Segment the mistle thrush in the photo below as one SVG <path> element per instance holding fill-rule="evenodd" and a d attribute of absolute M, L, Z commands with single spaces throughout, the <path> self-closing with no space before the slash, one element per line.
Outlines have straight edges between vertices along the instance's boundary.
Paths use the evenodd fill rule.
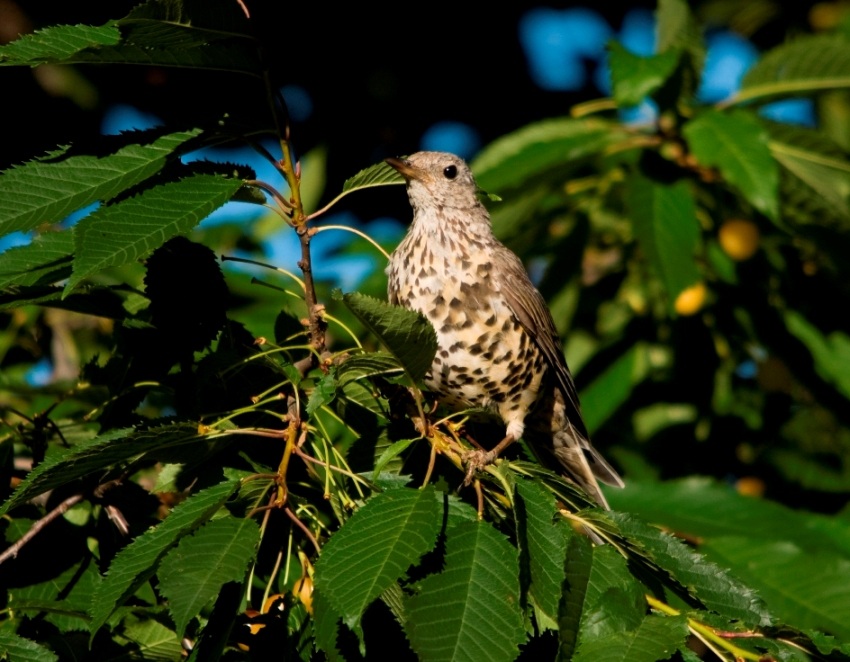
<path fill-rule="evenodd" d="M 478 199 L 478 188 L 465 161 L 451 154 L 438 152 L 419 152 L 405 159 L 386 159 L 405 178 L 414 216 L 407 235 L 393 253 L 387 269 L 389 302 L 421 312 L 436 328 L 438 350 L 425 382 L 444 404 L 454 409 L 481 408 L 498 415 L 506 426 L 506 438 L 495 447 L 496 453 L 523 436 L 544 464 L 559 465 L 565 477 L 577 484 L 601 506 L 609 507 L 596 481 L 622 487 L 623 480 L 592 446 L 580 413 L 577 395 L 550 311 L 530 280 L 519 258 L 494 237 L 488 212 Z M 482 461 L 492 461 L 496 455 L 491 451 Z"/>

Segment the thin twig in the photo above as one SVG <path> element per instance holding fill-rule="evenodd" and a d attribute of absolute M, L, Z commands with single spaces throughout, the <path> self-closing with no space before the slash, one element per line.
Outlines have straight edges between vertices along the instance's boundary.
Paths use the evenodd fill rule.
<path fill-rule="evenodd" d="M 61 516 L 84 498 L 82 494 L 76 494 L 66 499 L 41 519 L 35 522 L 23 536 L 0 555 L 0 564 L 11 558 L 15 558 L 23 546 L 25 545 L 54 520 Z"/>
<path fill-rule="evenodd" d="M 484 501 L 482 488 L 481 485 L 480 480 L 476 478 L 473 482 L 473 484 L 477 497 L 477 516 L 479 521 L 483 520 Z"/>
<path fill-rule="evenodd" d="M 363 481 L 365 482 L 363 478 L 352 472 L 324 461 L 318 459 L 304 452 L 300 447 L 296 446 L 293 450 L 293 452 L 306 462 L 316 464 L 324 467 L 330 470 L 343 474 L 356 481 Z"/>
<path fill-rule="evenodd" d="M 321 551 L 318 542 L 313 534 L 299 518 L 292 512 L 288 506 L 283 509 L 293 522 L 298 526 L 313 545 L 315 548 L 318 555 Z"/>

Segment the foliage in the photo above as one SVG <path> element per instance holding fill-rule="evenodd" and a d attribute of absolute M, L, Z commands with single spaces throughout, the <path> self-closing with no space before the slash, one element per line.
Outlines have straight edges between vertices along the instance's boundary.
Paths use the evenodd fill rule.
<path fill-rule="evenodd" d="M 850 87 L 849 47 L 841 34 L 809 36 L 768 51 L 746 77 L 740 95 L 714 107 L 699 107 L 694 96 L 705 54 L 698 25 L 683 0 L 661 0 L 657 55 L 643 58 L 611 44 L 613 99 L 576 107 L 571 116 L 540 121 L 494 141 L 472 163 L 481 188 L 503 200 L 492 206 L 494 228 L 524 259 L 546 265 L 540 284 L 560 328 L 596 443 L 625 470 L 626 489 L 606 492 L 614 511 L 595 510 L 579 490 L 513 449 L 464 487 L 464 458 L 473 437 L 489 444 L 503 431 L 457 413 L 436 412 L 418 387 L 436 352 L 435 330 L 419 315 L 385 304 L 380 285 L 336 296 L 312 275 L 310 244 L 327 211 L 361 189 L 402 183 L 395 171 L 380 163 L 354 176 L 321 209 L 307 194 L 310 184 L 294 156 L 284 108 L 271 102 L 265 125 L 246 129 L 223 108 L 219 122 L 113 135 L 95 146 L 70 145 L 0 174 L 0 233 L 30 232 L 31 242 L 0 254 L 0 359 L 2 366 L 0 469 L 6 551 L 1 557 L 0 655 L 10 659 L 182 659 L 251 659 L 265 657 L 351 659 L 391 645 L 400 658 L 513 660 L 522 655 L 581 660 L 841 660 L 850 658 L 850 521 L 839 509 L 850 490 L 846 308 L 850 159 L 826 131 L 772 124 L 757 112 L 766 100 Z M 185 4 L 153 0 L 104 26 L 54 26 L 0 47 L 0 65 L 83 64 L 172 66 L 242 75 L 256 81 L 258 99 L 272 99 L 262 49 L 238 3 Z M 197 227 L 202 218 L 231 199 L 263 204 L 300 239 L 302 277 L 286 270 L 222 272 L 211 250 L 257 249 L 258 229 Z M 248 167 L 185 158 L 202 146 L 253 141 L 260 134 L 275 135 L 281 152 L 270 156 L 281 182 L 260 181 Z M 26 380 L 48 333 L 83 365 L 39 388 Z M 717 235 L 730 217 L 755 225 L 756 250 L 729 255 Z M 648 126 L 624 125 L 614 112 L 648 97 L 659 107 L 658 122 Z M 706 297 L 689 309 L 677 301 L 697 283 Z M 87 214 L 72 227 L 62 220 L 83 208 Z"/>

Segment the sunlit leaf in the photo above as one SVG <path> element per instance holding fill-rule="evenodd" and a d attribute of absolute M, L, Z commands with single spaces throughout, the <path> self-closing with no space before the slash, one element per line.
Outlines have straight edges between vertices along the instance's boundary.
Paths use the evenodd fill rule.
<path fill-rule="evenodd" d="M 82 25 L 64 25 L 49 27 L 22 37 L 0 48 L 0 65 L 24 65 L 35 66 L 48 63 L 84 63 L 154 65 L 220 70 L 259 75 L 260 65 L 256 42 L 247 35 L 200 28 L 188 24 L 143 18 L 127 18 L 97 27 Z"/>
<path fill-rule="evenodd" d="M 555 520 L 556 513 L 554 497 L 540 486 L 530 481 L 521 480 L 517 482 L 517 492 L 523 506 L 519 523 L 523 538 L 522 544 L 528 551 L 528 562 L 531 579 L 529 591 L 540 609 L 555 622 L 558 617 L 559 606 L 565 579 L 566 544 L 568 538 L 564 522 Z"/>
<path fill-rule="evenodd" d="M 684 642 L 688 634 L 687 622 L 684 616 L 672 617 L 650 614 L 644 618 L 639 627 L 634 630 L 614 633 L 607 637 L 596 639 L 580 646 L 573 660 L 577 662 L 654 662 L 669 659 Z"/>
<path fill-rule="evenodd" d="M 162 135 L 149 144 L 130 144 L 109 155 L 103 156 L 76 156 L 60 157 L 49 160 L 36 160 L 5 171 L 0 177 L 0 235 L 15 231 L 26 231 L 46 222 L 55 224 L 72 212 L 99 200 L 109 200 L 126 189 L 143 181 L 163 168 L 167 157 L 189 140 L 200 134 L 199 130 Z"/>
<path fill-rule="evenodd" d="M 9 249 L 0 255 L 0 289 L 5 289 L 12 285 L 27 286 L 52 284 L 67 277 L 70 272 L 73 248 L 73 238 L 71 232 L 52 232 L 36 236 L 30 244 Z"/>
<path fill-rule="evenodd" d="M 526 638 L 519 606 L 519 592 L 516 551 L 504 537 L 485 522 L 461 522 L 446 532 L 446 559 L 443 572 L 421 581 L 419 592 L 408 600 L 406 633 L 414 650 L 422 660 L 511 661 L 518 655 L 518 647 Z"/>
<path fill-rule="evenodd" d="M 813 551 L 818 549 L 839 552 L 850 557 L 850 529 L 841 521 L 833 517 L 792 509 L 771 501 L 742 496 L 726 485 L 704 478 L 690 478 L 662 483 L 650 482 L 628 481 L 624 489 L 609 492 L 608 497 L 613 508 L 632 512 L 649 521 L 689 538 L 708 538 L 720 536 L 751 536 L 758 540 L 791 541 Z"/>
<path fill-rule="evenodd" d="M 755 117 L 744 111 L 734 111 L 726 113 L 709 110 L 700 115 L 685 126 L 684 133 L 693 154 L 703 166 L 717 167 L 726 180 L 731 184 L 755 207 L 771 219 L 776 220 L 778 213 L 778 167 L 768 146 L 768 133 Z"/>
<path fill-rule="evenodd" d="M 377 495 L 360 508 L 324 546 L 322 556 L 316 567 L 316 586 L 348 624 L 356 624 L 369 604 L 401 576 L 404 571 L 435 545 L 439 525 L 436 499 L 432 487 L 422 490 L 394 490 Z"/>
<path fill-rule="evenodd" d="M 616 523 L 636 560 L 648 561 L 657 567 L 656 572 L 666 572 L 693 597 L 709 609 L 727 618 L 739 620 L 751 626 L 772 624 L 774 620 L 761 598 L 753 589 L 740 582 L 725 570 L 689 548 L 681 541 L 624 513 L 611 512 L 604 515 Z"/>
<path fill-rule="evenodd" d="M 643 57 L 630 52 L 617 41 L 609 43 L 609 59 L 614 97 L 620 107 L 635 106 L 662 86 L 673 72 L 679 61 L 680 53 L 675 50 L 668 50 L 653 56 Z"/>
<path fill-rule="evenodd" d="M 343 301 L 365 326 L 381 340 L 386 347 L 398 360 L 414 382 L 419 382 L 430 368 L 437 349 L 436 333 L 430 322 L 420 313 L 386 303 L 370 297 L 356 293 L 343 294 Z"/>
<path fill-rule="evenodd" d="M 770 51 L 755 64 L 743 78 L 740 92 L 735 96 L 734 103 L 741 103 L 785 95 L 798 95 L 833 89 L 850 87 L 850 43 L 840 35 L 817 35 L 801 37 L 777 47 Z"/>
<path fill-rule="evenodd" d="M 17 635 L 7 630 L 0 630 L 0 652 L 5 659 L 12 660 L 16 662 L 57 662 L 60 658 L 48 648 L 33 641 Z"/>
<path fill-rule="evenodd" d="M 624 138 L 626 134 L 615 124 L 596 119 L 557 118 L 530 124 L 515 132 L 499 138 L 479 153 L 471 165 L 479 185 L 485 190 L 497 192 L 520 187 L 528 180 L 549 174 L 554 170 L 561 172 L 576 167 L 584 158 L 599 153 L 608 146 Z"/>
<path fill-rule="evenodd" d="M 213 211 L 229 200 L 242 184 L 240 180 L 211 175 L 195 175 L 181 180 L 154 187 L 116 204 L 100 208 L 80 222 L 75 228 L 75 254 L 73 272 L 64 291 L 69 292 L 85 278 L 103 269 L 133 262 L 148 255 L 172 237 L 186 233 Z"/>

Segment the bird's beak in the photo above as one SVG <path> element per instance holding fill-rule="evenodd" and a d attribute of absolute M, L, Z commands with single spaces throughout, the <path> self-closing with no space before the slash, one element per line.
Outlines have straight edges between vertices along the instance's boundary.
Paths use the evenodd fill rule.
<path fill-rule="evenodd" d="M 422 179 L 422 172 L 416 168 L 408 161 L 404 159 L 390 157 L 385 159 L 385 162 L 401 174 L 408 183 L 412 179 Z"/>

